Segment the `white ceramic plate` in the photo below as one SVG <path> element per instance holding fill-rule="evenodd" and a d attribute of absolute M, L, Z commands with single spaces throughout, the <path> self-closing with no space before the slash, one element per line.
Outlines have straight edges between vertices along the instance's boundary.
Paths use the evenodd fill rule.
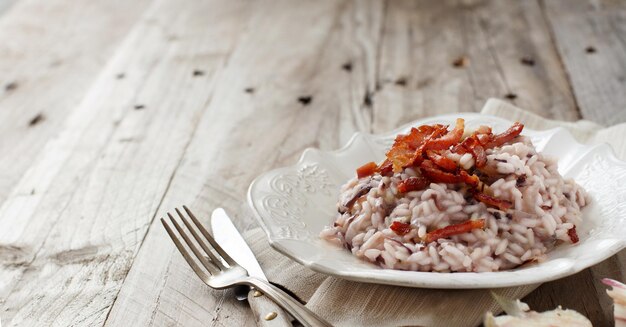
<path fill-rule="evenodd" d="M 495 132 L 501 132 L 510 126 L 512 122 L 493 116 L 469 113 L 439 116 L 421 120 L 383 135 L 355 134 L 344 148 L 331 152 L 309 149 L 305 150 L 297 164 L 268 172 L 258 177 L 249 187 L 248 200 L 260 224 L 265 231 L 273 248 L 315 271 L 347 279 L 365 282 L 429 288 L 489 288 L 515 286 L 549 281 L 573 274 L 606 259 L 626 246 L 626 163 L 618 160 L 609 145 L 586 146 L 576 142 L 569 132 L 561 128 L 543 131 L 535 131 L 525 128 L 523 134 L 529 136 L 540 152 L 559 158 L 559 172 L 566 177 L 572 177 L 587 190 L 592 199 L 591 204 L 583 210 L 584 224 L 577 229 L 581 241 L 575 245 L 561 245 L 548 254 L 548 260 L 540 264 L 508 271 L 480 273 L 446 273 L 402 271 L 383 269 L 355 257 L 345 249 L 329 244 L 317 236 L 323 227 L 331 222 L 336 214 L 336 203 L 341 185 L 354 176 L 356 167 L 370 161 L 380 161 L 398 133 L 406 133 L 411 126 L 438 123 L 453 125 L 456 118 L 465 118 L 468 130 L 484 124 L 492 126 Z"/>

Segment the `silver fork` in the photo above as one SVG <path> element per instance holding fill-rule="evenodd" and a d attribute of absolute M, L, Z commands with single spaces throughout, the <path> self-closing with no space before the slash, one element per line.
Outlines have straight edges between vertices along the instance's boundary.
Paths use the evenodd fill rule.
<path fill-rule="evenodd" d="M 187 246 L 195 254 L 195 259 L 200 262 L 201 266 L 196 262 L 163 218 L 161 220 L 167 232 L 177 248 L 192 269 L 205 284 L 215 289 L 223 289 L 233 287 L 237 285 L 248 285 L 260 290 L 305 326 L 331 326 L 328 322 L 311 311 L 283 291 L 269 283 L 249 276 L 247 271 L 230 257 L 221 247 L 187 207 L 183 206 L 184 210 L 193 222 L 202 235 L 198 234 L 189 221 L 178 208 L 174 209 L 195 240 L 198 245 L 202 248 L 203 252 L 199 250 L 182 227 L 169 212 L 167 214 L 171 222 L 182 238 Z"/>

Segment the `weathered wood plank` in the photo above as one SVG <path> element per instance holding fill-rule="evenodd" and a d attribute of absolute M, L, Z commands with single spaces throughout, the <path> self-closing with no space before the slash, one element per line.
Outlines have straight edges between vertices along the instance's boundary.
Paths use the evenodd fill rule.
<path fill-rule="evenodd" d="M 205 223 L 212 209 L 218 206 L 225 207 L 241 227 L 252 219 L 241 210 L 248 184 L 259 172 L 294 162 L 306 146 L 314 146 L 329 149 L 336 149 L 356 130 L 369 128 L 369 111 L 361 107 L 379 31 L 376 27 L 382 18 L 381 3 L 374 1 L 347 2 L 327 1 L 300 2 L 296 5 L 289 1 L 264 1 L 255 3 L 249 32 L 241 41 L 230 60 L 206 112 L 174 178 L 158 214 L 162 215 L 177 206 L 187 203 Z M 121 324 L 142 325 L 146 324 L 199 326 L 204 324 L 232 326 L 241 325 L 242 309 L 234 310 L 232 295 L 210 290 L 201 283 L 174 248 L 159 222 L 155 219 L 107 321 L 107 325 L 116 326 Z M 214 304 L 200 306 L 193 301 Z"/>
<path fill-rule="evenodd" d="M 544 10 L 566 69 L 583 118 L 609 125 L 626 121 L 626 94 L 626 81 L 623 77 L 626 73 L 626 44 L 623 37 L 626 33 L 626 24 L 622 18 L 626 12 L 626 3 L 611 1 L 543 1 Z M 539 310 L 547 310 L 559 305 L 579 311 L 588 317 L 594 325 L 602 326 L 611 324 L 613 317 L 611 301 L 606 294 L 606 287 L 599 281 L 605 277 L 625 280 L 624 267 L 626 267 L 626 252 L 621 253 L 575 275 L 543 285 L 527 298 L 528 302 Z"/>
<path fill-rule="evenodd" d="M 170 1 L 157 1 L 132 31 L 85 98 L 64 124 L 60 135 L 49 142 L 0 209 L 0 290 L 2 321 L 5 326 L 56 325 L 102 325 L 166 191 L 170 186 L 170 177 L 178 166 L 206 104 L 210 100 L 215 83 L 245 25 L 246 2 L 195 1 L 184 4 Z M 115 78 L 118 73 L 125 73 L 125 78 Z M 203 297 L 188 293 L 194 299 Z"/>
<path fill-rule="evenodd" d="M 626 62 L 626 2 L 605 0 L 595 1 L 571 1 L 556 0 L 552 1 L 544 1 L 546 15 L 552 27 L 555 40 L 572 84 L 573 90 L 583 117 L 603 124 L 610 125 L 626 121 Z"/>
<path fill-rule="evenodd" d="M 381 132 L 421 117 L 449 112 L 464 111 L 479 111 L 489 97 L 504 98 L 509 97 L 514 104 L 547 117 L 568 120 L 578 119 L 575 103 L 567 79 L 549 35 L 547 26 L 537 1 L 508 2 L 496 1 L 389 1 L 387 5 L 387 11 L 380 49 L 378 67 L 379 91 L 374 93 L 374 131 Z"/>
<path fill-rule="evenodd" d="M 0 4 L 0 108 L 0 167 L 0 204 L 3 202 L 48 140 L 58 134 L 66 118 L 81 100 L 118 45 L 143 12 L 149 0 L 132 1 L 116 0 L 103 2 L 95 1 L 57 0 L 45 1 L 19 0 L 6 12 L 1 12 L 11 1 L 2 0 Z"/>

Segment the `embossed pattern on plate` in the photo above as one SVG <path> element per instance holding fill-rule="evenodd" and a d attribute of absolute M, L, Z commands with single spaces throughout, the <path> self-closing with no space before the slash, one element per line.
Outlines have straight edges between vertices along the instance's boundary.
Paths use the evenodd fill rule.
<path fill-rule="evenodd" d="M 512 286 L 544 282 L 570 275 L 599 262 L 626 247 L 626 163 L 617 159 L 609 145 L 591 146 L 580 144 L 563 128 L 541 131 L 525 129 L 523 133 L 531 138 L 538 150 L 559 158 L 559 170 L 564 176 L 573 178 L 586 189 L 593 201 L 583 212 L 584 223 L 579 227 L 580 241 L 577 245 L 561 245 L 548 254 L 548 261 L 536 265 L 508 271 L 484 273 L 439 273 L 399 271 L 383 269 L 357 259 L 344 249 L 329 244 L 317 237 L 322 228 L 333 220 L 340 186 L 353 176 L 355 168 L 366 162 L 382 160 L 386 149 L 398 133 L 406 132 L 412 126 L 435 123 L 452 124 L 457 117 L 465 118 L 468 129 L 485 124 L 492 126 L 496 132 L 503 131 L 513 123 L 498 117 L 472 113 L 450 114 L 420 120 L 385 134 L 375 135 L 356 133 L 343 148 L 330 152 L 307 148 L 296 165 L 274 170 L 261 175 L 249 186 L 248 199 L 257 219 L 265 231 L 273 248 L 298 262 L 316 271 L 356 281 L 416 287 L 443 288 L 487 288 Z"/>

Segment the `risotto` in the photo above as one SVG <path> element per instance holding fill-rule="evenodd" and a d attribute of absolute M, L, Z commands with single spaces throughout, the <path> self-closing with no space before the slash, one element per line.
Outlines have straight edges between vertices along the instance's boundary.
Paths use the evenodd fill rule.
<path fill-rule="evenodd" d="M 338 213 L 333 222 L 321 232 L 321 237 L 344 247 L 360 258 L 390 269 L 445 272 L 487 272 L 513 268 L 532 261 L 541 261 L 549 250 L 560 243 L 578 243 L 576 228 L 581 222 L 581 209 L 589 202 L 584 190 L 571 179 L 565 179 L 557 172 L 557 160 L 538 153 L 529 139 L 521 134 L 524 125 L 516 123 L 503 133 L 495 134 L 485 125 L 470 134 L 465 132 L 463 119 L 458 119 L 453 129 L 440 125 L 426 125 L 414 128 L 407 135 L 398 135 L 385 160 L 381 164 L 368 163 L 357 169 L 357 176 L 343 185 L 337 206 Z"/>

